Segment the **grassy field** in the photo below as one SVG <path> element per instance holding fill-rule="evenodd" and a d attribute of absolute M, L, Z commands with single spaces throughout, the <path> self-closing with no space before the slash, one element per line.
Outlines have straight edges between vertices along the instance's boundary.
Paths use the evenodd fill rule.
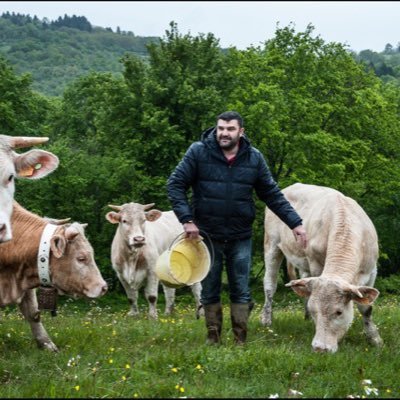
<path fill-rule="evenodd" d="M 3 312 L 0 325 L 0 398 L 234 398 L 296 397 L 301 398 L 400 398 L 400 336 L 398 332 L 400 324 L 399 300 L 395 297 L 379 296 L 374 309 L 374 319 L 386 344 L 380 349 L 368 346 L 362 331 L 361 318 L 356 309 L 354 323 L 335 354 L 318 354 L 312 352 L 311 345 L 314 329 L 312 322 L 304 320 L 302 302 L 290 291 L 286 289 L 276 297 L 274 312 L 275 321 L 271 328 L 263 328 L 258 321 L 263 299 L 258 299 L 249 324 L 248 343 L 243 347 L 234 346 L 230 323 L 228 301 L 224 307 L 223 346 L 211 347 L 205 345 L 204 318 L 195 320 L 194 302 L 188 292 L 177 296 L 175 316 L 163 317 L 163 298 L 159 300 L 160 317 L 158 321 L 147 320 L 145 302 L 140 303 L 143 313 L 137 320 L 127 317 L 128 306 L 124 294 L 111 293 L 96 301 L 73 300 L 64 298 L 60 302 L 58 316 L 53 317 L 46 311 L 41 319 L 59 349 L 59 353 L 52 353 L 38 349 L 32 338 L 29 327 L 15 307 L 7 307 Z"/>

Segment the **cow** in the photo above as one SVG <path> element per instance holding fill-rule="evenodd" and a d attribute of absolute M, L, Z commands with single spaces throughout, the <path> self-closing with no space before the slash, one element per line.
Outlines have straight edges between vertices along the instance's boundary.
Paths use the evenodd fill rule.
<path fill-rule="evenodd" d="M 18 154 L 12 149 L 27 147 L 46 142 L 48 137 L 13 137 L 4 135 L 0 135 L 0 243 L 11 240 L 12 234 L 10 220 L 13 207 L 13 201 L 15 188 L 14 178 L 36 179 L 44 177 L 57 168 L 59 163 L 58 157 L 51 153 L 41 150 L 31 150 L 22 154 Z"/>
<path fill-rule="evenodd" d="M 52 341 L 41 322 L 36 293 L 36 288 L 43 286 L 50 286 L 55 288 L 59 294 L 66 294 L 74 298 L 82 297 L 95 298 L 103 295 L 107 290 L 107 286 L 95 262 L 92 247 L 85 236 L 84 229 L 87 225 L 75 222 L 61 225 L 50 224 L 47 219 L 30 212 L 14 201 L 11 221 L 14 234 L 13 239 L 0 245 L 0 306 L 5 306 L 17 303 L 24 317 L 30 325 L 33 336 L 37 343 L 38 347 L 57 352 L 57 347 Z"/>
<path fill-rule="evenodd" d="M 158 315 L 156 306 L 158 295 L 159 280 L 155 272 L 156 260 L 170 245 L 177 236 L 182 233 L 183 229 L 173 211 L 162 211 L 155 209 L 150 209 L 155 205 L 154 203 L 143 205 L 138 203 L 130 202 L 119 206 L 109 205 L 114 211 L 107 212 L 106 219 L 113 224 L 118 224 L 111 246 L 111 256 L 112 266 L 126 293 L 131 306 L 128 316 L 139 316 L 138 299 L 139 290 L 145 282 L 145 296 L 148 302 L 150 318 L 157 319 Z M 173 310 L 175 298 L 175 289 L 168 287 L 161 282 L 165 296 L 165 315 L 170 315 Z M 201 283 L 196 283 L 190 286 L 195 299 L 197 316 L 203 313 L 200 304 Z"/>
<path fill-rule="evenodd" d="M 379 295 L 379 291 L 373 287 L 377 273 L 378 241 L 376 230 L 370 218 L 356 201 L 331 188 L 320 186 L 297 183 L 282 190 L 285 196 L 302 218 L 308 235 L 308 246 L 304 249 L 298 245 L 291 231 L 267 208 L 265 215 L 264 259 L 265 263 L 264 289 L 265 301 L 261 314 L 261 322 L 264 326 L 272 324 L 272 299 L 277 287 L 277 279 L 279 267 L 285 256 L 288 265 L 298 269 L 301 278 L 289 281 L 285 286 L 290 287 L 300 296 L 306 299 L 306 308 L 315 323 L 315 334 L 311 344 L 315 352 L 336 352 L 340 341 L 348 330 L 353 320 L 353 302 L 355 302 L 363 318 L 364 329 L 369 343 L 379 346 L 384 344 L 372 319 L 372 304 Z"/>

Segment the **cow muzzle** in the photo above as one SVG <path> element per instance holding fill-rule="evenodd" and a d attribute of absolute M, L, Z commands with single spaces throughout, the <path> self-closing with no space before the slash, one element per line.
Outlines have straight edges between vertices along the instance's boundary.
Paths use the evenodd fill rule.
<path fill-rule="evenodd" d="M 12 239 L 12 235 L 10 226 L 8 224 L 4 223 L 0 223 L 0 243 L 3 243 L 8 241 Z"/>
<path fill-rule="evenodd" d="M 129 244 L 131 248 L 139 248 L 143 247 L 146 243 L 146 240 L 144 236 L 135 236 L 130 242 Z"/>
<path fill-rule="evenodd" d="M 320 342 L 313 340 L 312 345 L 313 351 L 319 353 L 334 353 L 338 350 L 338 346 L 336 342 L 336 344 L 329 344 Z"/>
<path fill-rule="evenodd" d="M 106 282 L 104 280 L 103 282 L 89 289 L 84 291 L 85 296 L 89 298 L 97 298 L 102 296 L 107 292 L 108 288 L 108 286 Z"/>

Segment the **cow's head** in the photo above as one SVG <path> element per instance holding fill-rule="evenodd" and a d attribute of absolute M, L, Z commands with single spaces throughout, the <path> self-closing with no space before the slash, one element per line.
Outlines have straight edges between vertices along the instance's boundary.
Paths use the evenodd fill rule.
<path fill-rule="evenodd" d="M 155 221 L 162 215 L 161 211 L 155 209 L 148 211 L 150 208 L 154 206 L 154 203 L 143 205 L 131 202 L 132 203 L 127 203 L 121 206 L 110 205 L 108 206 L 116 211 L 107 212 L 106 218 L 110 223 L 119 224 L 119 230 L 123 237 L 126 244 L 132 249 L 140 248 L 146 244 L 145 221 L 151 222 Z"/>
<path fill-rule="evenodd" d="M 290 281 L 284 286 L 291 287 L 299 296 L 308 298 L 307 306 L 310 314 L 315 324 L 316 332 L 312 342 L 313 350 L 319 352 L 336 352 L 338 348 L 338 344 L 348 330 L 353 320 L 353 301 L 365 305 L 371 305 L 379 295 L 379 291 L 375 288 L 364 286 L 356 286 L 340 280 L 337 281 L 320 277 L 313 277 Z"/>
<path fill-rule="evenodd" d="M 107 285 L 102 277 L 94 259 L 94 253 L 91 245 L 85 236 L 84 230 L 86 224 L 75 223 L 59 226 L 51 238 L 50 243 L 51 252 L 50 257 L 50 275 L 53 286 L 57 289 L 60 294 L 67 294 L 76 297 L 85 296 L 91 298 L 95 298 L 104 294 L 107 290 Z"/>
<path fill-rule="evenodd" d="M 12 149 L 27 147 L 46 142 L 49 138 L 29 137 L 13 137 L 4 135 L 0 135 L 0 243 L 10 240 L 12 236 L 10 221 L 15 188 L 15 178 L 38 179 L 44 177 L 57 168 L 59 161 L 57 157 L 51 153 L 41 150 L 32 150 L 22 154 L 18 154 Z"/>

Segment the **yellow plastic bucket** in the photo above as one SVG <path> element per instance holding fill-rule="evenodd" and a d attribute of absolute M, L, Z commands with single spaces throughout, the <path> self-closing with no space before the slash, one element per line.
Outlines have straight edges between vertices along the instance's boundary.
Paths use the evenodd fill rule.
<path fill-rule="evenodd" d="M 168 287 L 176 288 L 188 285 L 192 285 L 203 280 L 208 273 L 210 268 L 211 262 L 210 254 L 207 247 L 201 238 L 197 240 L 187 239 L 180 235 L 172 242 L 171 246 L 158 257 L 155 270 L 157 276 L 162 283 Z"/>

